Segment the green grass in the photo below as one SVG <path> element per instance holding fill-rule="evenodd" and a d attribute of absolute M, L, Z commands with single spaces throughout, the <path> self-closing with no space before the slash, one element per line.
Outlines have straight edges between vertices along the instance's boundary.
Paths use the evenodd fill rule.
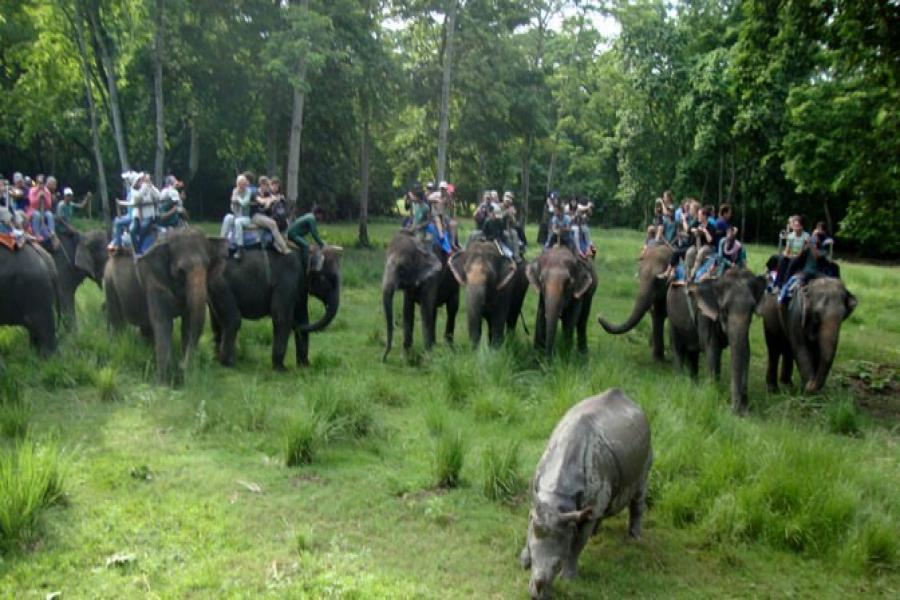
<path fill-rule="evenodd" d="M 66 597 L 363 597 L 368 598 L 525 597 L 528 579 L 516 560 L 527 530 L 527 482 L 560 415 L 582 398 L 617 385 L 644 408 L 651 423 L 655 458 L 642 543 L 624 543 L 625 514 L 606 521 L 581 555 L 579 579 L 558 585 L 560 598 L 668 597 L 895 596 L 900 586 L 900 456 L 895 374 L 900 363 L 900 268 L 842 264 L 848 286 L 861 303 L 843 329 L 835 369 L 821 396 L 800 396 L 795 389 L 767 395 L 764 383 L 764 345 L 758 317 L 751 328 L 750 417 L 736 418 L 730 411 L 727 356 L 721 383 L 691 379 L 651 360 L 646 320 L 626 336 L 607 336 L 591 318 L 588 357 L 572 356 L 546 366 L 521 330 L 499 350 L 469 348 L 462 306 L 456 329 L 457 348 L 423 353 L 418 318 L 411 364 L 397 346 L 385 364 L 380 361 L 385 330 L 379 291 L 384 249 L 395 227 L 381 222 L 370 227 L 374 250 L 354 249 L 355 225 L 324 225 L 323 237 L 344 246 L 342 305 L 332 329 L 310 337 L 311 367 L 295 370 L 289 353 L 287 374 L 270 370 L 271 322 L 243 322 L 238 341 L 237 368 L 215 365 L 208 328 L 182 388 L 155 387 L 153 352 L 136 331 L 108 335 L 101 311 L 102 292 L 88 284 L 78 291 L 79 331 L 62 338 L 59 356 L 44 361 L 27 350 L 27 334 L 19 328 L 0 328 L 0 351 L 17 396 L 29 406 L 27 440 L 53 439 L 66 453 L 65 503 L 37 512 L 35 525 L 0 557 L 0 596 L 32 597 L 58 590 Z M 633 299 L 640 232 L 594 229 L 600 280 L 593 310 L 617 322 L 627 317 Z M 106 559 L 118 553 L 135 556 L 127 570 L 105 568 Z M 772 249 L 750 245 L 751 268 L 759 269 Z M 437 489 L 439 463 L 462 485 Z M 529 290 L 524 318 L 533 331 L 536 296 Z M 1 436 L 3 456 L 28 442 Z M 103 389 L 115 389 L 119 401 L 105 403 Z M 0 486 L 0 505 L 12 496 Z"/>

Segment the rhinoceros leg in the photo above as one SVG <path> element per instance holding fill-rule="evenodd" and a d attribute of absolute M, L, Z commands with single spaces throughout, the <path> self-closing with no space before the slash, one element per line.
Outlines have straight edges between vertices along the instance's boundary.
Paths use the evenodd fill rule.
<path fill-rule="evenodd" d="M 600 519 L 593 519 L 585 522 L 578 527 L 572 541 L 571 549 L 562 569 L 561 576 L 566 579 L 574 579 L 577 574 L 578 560 L 581 553 L 588 541 L 595 531 L 599 523 Z"/>
<path fill-rule="evenodd" d="M 526 541 L 526 543 L 522 551 L 521 551 L 519 559 L 521 567 L 526 570 L 531 569 L 531 557 L 530 550 Z"/>
<path fill-rule="evenodd" d="M 647 480 L 646 475 L 638 491 L 629 503 L 629 516 L 628 537 L 635 539 L 639 539 L 641 535 L 642 523 L 642 518 L 645 507 Z"/>

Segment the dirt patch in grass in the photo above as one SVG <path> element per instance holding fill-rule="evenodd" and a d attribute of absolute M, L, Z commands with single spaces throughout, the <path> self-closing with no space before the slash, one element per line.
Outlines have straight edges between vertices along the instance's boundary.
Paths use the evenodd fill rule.
<path fill-rule="evenodd" d="M 878 424 L 890 426 L 900 423 L 900 381 L 897 376 L 900 369 L 897 365 L 885 364 L 869 361 L 852 361 L 839 370 L 838 380 L 841 385 L 851 390 L 857 405 L 874 419 Z"/>

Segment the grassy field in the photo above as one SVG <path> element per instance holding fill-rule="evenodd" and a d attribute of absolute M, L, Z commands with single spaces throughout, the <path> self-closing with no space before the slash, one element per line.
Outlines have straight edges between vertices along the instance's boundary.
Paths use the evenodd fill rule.
<path fill-rule="evenodd" d="M 396 226 L 384 222 L 371 227 L 375 250 L 353 249 L 355 225 L 325 225 L 324 239 L 344 245 L 342 308 L 330 329 L 311 338 L 311 367 L 280 374 L 270 370 L 271 323 L 243 323 L 235 370 L 215 364 L 209 328 L 183 388 L 155 387 L 152 352 L 135 331 L 111 338 L 101 312 L 102 293 L 90 283 L 78 291 L 79 331 L 63 338 L 58 356 L 40 361 L 28 347 L 24 330 L 0 329 L 0 351 L 6 364 L 0 408 L 0 598 L 38 598 L 59 591 L 63 598 L 174 597 L 526 597 L 528 576 L 517 563 L 527 524 L 525 485 L 556 421 L 574 402 L 616 385 L 643 406 L 651 420 L 656 460 L 642 542 L 626 542 L 623 515 L 606 522 L 582 555 L 579 580 L 558 583 L 559 597 L 896 597 L 900 591 L 900 412 L 897 371 L 900 360 L 900 269 L 846 264 L 842 270 L 860 305 L 843 328 L 836 366 L 822 395 L 765 394 L 763 340 L 759 318 L 752 326 L 751 416 L 737 419 L 729 410 L 727 359 L 721 384 L 691 379 L 651 360 L 646 320 L 627 336 L 607 336 L 591 318 L 589 356 L 560 356 L 550 367 L 541 363 L 522 330 L 502 350 L 470 349 L 463 318 L 457 319 L 456 350 L 441 346 L 426 356 L 417 329 L 416 352 L 408 363 L 396 349 L 385 365 L 380 362 L 384 333 L 379 287 L 385 246 Z M 632 305 L 640 233 L 597 229 L 599 287 L 592 311 L 622 321 Z M 15 502 L 48 508 L 15 528 L 8 514 Z M 750 246 L 751 265 L 759 270 L 771 248 Z M 537 297 L 529 291 L 524 317 L 532 329 Z"/>

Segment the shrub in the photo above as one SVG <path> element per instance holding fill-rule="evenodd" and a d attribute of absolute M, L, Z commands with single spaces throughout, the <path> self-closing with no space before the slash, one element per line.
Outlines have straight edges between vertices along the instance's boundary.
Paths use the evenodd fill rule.
<path fill-rule="evenodd" d="M 482 489 L 485 496 L 490 499 L 505 502 L 510 502 L 519 494 L 524 486 L 524 481 L 519 472 L 519 457 L 520 443 L 512 442 L 504 448 L 500 448 L 492 444 L 487 446 L 482 455 L 482 468 L 483 474 Z"/>
<path fill-rule="evenodd" d="M 0 449 L 0 549 L 8 550 L 29 540 L 37 533 L 41 515 L 46 508 L 62 499 L 63 478 L 60 455 L 55 446 L 38 447 L 30 440 L 24 440 L 12 448 Z"/>
<path fill-rule="evenodd" d="M 98 392 L 100 400 L 104 402 L 116 402 L 122 399 L 122 395 L 118 386 L 115 369 L 109 365 L 100 369 L 97 372 L 94 378 L 94 384 Z"/>
<path fill-rule="evenodd" d="M 445 431 L 438 437 L 435 447 L 434 460 L 436 483 L 439 487 L 448 488 L 457 487 L 461 481 L 460 476 L 464 461 L 466 448 L 462 435 L 459 431 Z"/>

